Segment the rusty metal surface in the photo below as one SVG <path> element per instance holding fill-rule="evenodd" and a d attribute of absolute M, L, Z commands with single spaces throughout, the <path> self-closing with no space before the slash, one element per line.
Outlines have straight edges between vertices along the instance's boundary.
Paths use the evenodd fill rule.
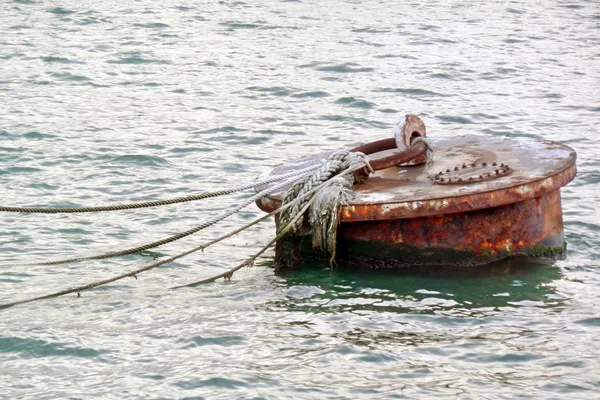
<path fill-rule="evenodd" d="M 372 268 L 444 267 L 460 267 L 486 264 L 507 257 L 521 255 L 540 257 L 561 257 L 564 253 L 563 221 L 559 189 L 544 196 L 512 204 L 469 212 L 407 219 L 379 221 L 344 223 L 340 224 L 338 234 L 337 262 L 342 265 Z M 278 265 L 282 267 L 290 266 L 307 261 L 326 260 L 320 252 L 311 249 L 309 234 L 300 237 L 288 238 L 278 245 L 277 257 Z"/>
<path fill-rule="evenodd" d="M 376 172 L 364 183 L 355 185 L 356 198 L 341 209 L 341 222 L 385 220 L 429 216 L 465 212 L 519 202 L 553 192 L 571 181 L 576 173 L 576 153 L 570 147 L 554 142 L 525 138 L 500 138 L 484 136 L 464 136 L 455 138 L 431 139 L 436 153 L 432 173 L 467 163 L 505 163 L 511 166 L 512 174 L 488 181 L 462 185 L 433 185 L 433 177 L 426 174 L 423 166 L 395 167 Z M 308 166 L 327 156 L 330 152 L 320 154 L 292 161 L 275 168 L 265 176 L 281 174 Z M 270 212 L 280 205 L 282 192 L 258 202 L 259 208 Z M 390 152 L 380 152 L 373 157 L 386 157 Z"/>
<path fill-rule="evenodd" d="M 390 138 L 376 141 L 361 145 L 350 150 L 354 152 L 361 152 L 368 155 L 388 150 L 396 150 L 385 157 L 380 157 L 371 161 L 371 166 L 375 171 L 403 164 L 406 165 L 416 165 L 426 163 L 426 147 L 424 144 L 412 146 L 414 140 L 418 137 L 425 138 L 427 137 L 425 124 L 417 115 L 406 115 L 402 121 L 397 126 L 394 133 L 394 138 Z"/>
<path fill-rule="evenodd" d="M 480 163 L 473 163 L 469 165 L 464 163 L 460 166 L 455 166 L 454 169 L 448 169 L 438 172 L 434 178 L 434 184 L 447 184 L 462 185 L 476 183 L 499 178 L 512 173 L 512 168 L 502 162 L 499 166 L 495 161 L 491 164 L 484 162 Z"/>
<path fill-rule="evenodd" d="M 373 170 L 377 171 L 401 165 L 411 161 L 424 160 L 420 163 L 426 162 L 424 158 L 427 148 L 424 143 L 418 143 L 413 146 L 408 147 L 406 150 L 389 152 L 390 154 L 382 157 L 378 157 L 371 160 L 370 164 Z M 396 148 L 396 143 L 394 139 L 386 139 L 359 146 L 350 151 L 361 152 L 368 155 L 385 152 Z"/>

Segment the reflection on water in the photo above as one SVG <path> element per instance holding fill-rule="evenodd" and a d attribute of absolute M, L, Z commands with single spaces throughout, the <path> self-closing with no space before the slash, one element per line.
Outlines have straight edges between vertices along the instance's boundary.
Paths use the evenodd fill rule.
<path fill-rule="evenodd" d="M 550 263 L 524 258 L 515 258 L 480 267 L 453 269 L 425 269 L 405 271 L 374 271 L 351 270 L 341 267 L 331 269 L 313 265 L 305 265 L 299 270 L 278 270 L 277 273 L 287 287 L 284 300 L 276 305 L 291 310 L 298 310 L 314 312 L 336 312 L 346 310 L 373 310 L 403 313 L 448 313 L 454 315 L 464 314 L 470 316 L 494 313 L 503 308 L 525 306 L 550 308 L 562 305 L 566 299 L 554 291 L 552 283 L 561 278 L 561 270 Z"/>

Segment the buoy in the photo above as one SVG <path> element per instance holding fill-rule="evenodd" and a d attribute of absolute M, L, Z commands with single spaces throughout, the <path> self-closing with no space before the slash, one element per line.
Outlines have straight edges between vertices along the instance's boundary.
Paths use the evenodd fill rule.
<path fill-rule="evenodd" d="M 451 138 L 429 139 L 435 151 L 435 163 L 429 168 L 422 164 L 394 166 L 377 171 L 366 180 L 354 186 L 355 197 L 341 208 L 337 239 L 336 263 L 344 265 L 371 268 L 439 267 L 484 265 L 503 258 L 520 255 L 536 257 L 562 258 L 566 255 L 561 204 L 560 189 L 576 176 L 576 152 L 569 147 L 552 141 L 512 137 L 460 136 Z M 305 224 L 299 233 L 280 240 L 276 247 L 276 266 L 281 267 L 294 267 L 306 262 L 320 262 L 328 258 L 311 247 L 310 228 Z M 276 167 L 260 178 L 275 176 L 316 164 L 332 152 L 318 154 L 291 161 Z M 257 201 L 257 205 L 265 212 L 271 212 L 280 206 L 284 192 L 277 192 Z M 388 159 L 400 150 L 385 150 L 369 155 L 374 164 L 383 159 Z M 255 189 L 263 190 L 268 184 Z M 368 144 L 358 148 L 370 148 Z"/>

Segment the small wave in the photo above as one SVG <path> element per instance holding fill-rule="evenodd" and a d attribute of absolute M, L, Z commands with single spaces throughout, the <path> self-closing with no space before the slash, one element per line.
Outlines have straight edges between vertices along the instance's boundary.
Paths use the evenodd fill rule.
<path fill-rule="evenodd" d="M 178 154 L 193 153 L 213 152 L 215 148 L 207 147 L 209 146 L 205 147 L 179 147 L 171 149 L 170 152 Z"/>
<path fill-rule="evenodd" d="M 357 99 L 353 97 L 343 97 L 335 101 L 336 104 L 341 104 L 345 105 L 349 107 L 367 109 L 371 109 L 375 107 L 376 106 L 375 104 L 365 100 Z"/>
<path fill-rule="evenodd" d="M 443 116 L 438 116 L 438 119 L 445 122 L 463 124 L 471 124 L 474 122 L 473 121 L 465 117 L 459 116 L 455 116 L 441 115 Z"/>
<path fill-rule="evenodd" d="M 7 271 L 9 272 L 4 272 L 0 273 L 0 275 L 5 276 L 7 276 L 17 278 L 30 278 L 34 276 L 34 275 L 26 273 L 21 273 L 13 272 Z"/>
<path fill-rule="evenodd" d="M 223 127 L 219 127 L 205 130 L 196 132 L 196 133 L 201 134 L 208 134 L 219 133 L 223 132 L 226 133 L 241 132 L 244 130 L 231 126 L 225 126 Z"/>
<path fill-rule="evenodd" d="M 78 25 L 83 26 L 97 24 L 104 22 L 108 22 L 108 20 L 92 17 L 87 17 L 77 22 Z"/>
<path fill-rule="evenodd" d="M 393 58 L 399 58 L 417 60 L 417 58 L 416 57 L 405 54 L 384 54 L 382 55 L 377 55 L 373 57 L 380 59 Z"/>
<path fill-rule="evenodd" d="M 416 88 L 381 88 L 375 90 L 375 92 L 388 93 L 398 93 L 416 96 L 435 96 L 443 97 L 447 96 L 437 92 Z"/>
<path fill-rule="evenodd" d="M 47 183 L 43 182 L 40 182 L 36 183 L 29 184 L 28 187 L 41 190 L 49 191 L 53 191 L 59 189 L 59 186 L 57 185 L 51 185 Z"/>
<path fill-rule="evenodd" d="M 267 143 L 270 139 L 270 137 L 253 137 L 234 135 L 236 136 L 230 135 L 232 136 L 223 136 L 213 137 L 209 140 L 217 142 L 233 143 L 240 144 L 252 144 L 250 145 L 259 144 Z"/>
<path fill-rule="evenodd" d="M 576 321 L 577 325 L 578 324 L 589 326 L 600 327 L 600 317 L 595 317 L 593 318 L 589 318 Z"/>
<path fill-rule="evenodd" d="M 269 135 L 298 135 L 302 136 L 307 134 L 306 133 L 302 131 L 283 131 L 277 130 L 266 129 L 262 130 L 257 130 L 252 132 L 255 133 Z"/>
<path fill-rule="evenodd" d="M 547 93 L 539 97 L 542 97 L 540 98 L 555 99 L 561 99 L 565 97 L 564 95 L 557 93 Z"/>
<path fill-rule="evenodd" d="M 184 11 L 185 12 L 190 11 L 194 11 L 195 9 L 194 7 L 180 6 L 175 6 L 174 8 L 180 11 Z"/>
<path fill-rule="evenodd" d="M 228 22 L 222 22 L 224 23 L 220 23 L 220 25 L 227 27 L 231 30 L 254 29 L 255 29 L 263 27 L 263 25 L 257 24 L 248 23 Z"/>
<path fill-rule="evenodd" d="M 496 71 L 498 74 L 505 75 L 513 74 L 520 71 L 516 70 L 518 69 L 498 67 L 500 68 L 496 68 Z"/>
<path fill-rule="evenodd" d="M 267 87 L 253 86 L 251 87 L 247 87 L 246 90 L 255 91 L 257 92 L 268 93 L 275 96 L 286 96 L 290 95 L 291 91 L 289 88 L 284 87 L 280 86 L 272 87 Z"/>
<path fill-rule="evenodd" d="M 190 339 L 192 346 L 204 346 L 211 345 L 228 347 L 236 345 L 244 344 L 247 340 L 242 336 L 229 336 L 211 337 L 207 337 L 197 336 Z"/>
<path fill-rule="evenodd" d="M 454 78 L 451 74 L 445 73 L 433 73 L 428 76 L 432 78 L 444 79 L 453 80 Z"/>
<path fill-rule="evenodd" d="M 419 27 L 419 30 L 432 31 L 436 31 L 440 30 L 440 26 L 424 24 Z"/>
<path fill-rule="evenodd" d="M 166 24 L 156 22 L 158 23 L 138 23 L 134 24 L 135 27 L 139 27 L 153 29 L 158 29 L 169 28 L 170 26 Z"/>
<path fill-rule="evenodd" d="M 348 73 L 353 73 L 370 72 L 374 71 L 374 68 L 366 67 L 360 67 L 359 64 L 351 63 L 345 63 L 339 64 L 327 65 L 315 68 L 318 71 L 325 72 Z"/>
<path fill-rule="evenodd" d="M 125 155 L 117 157 L 112 159 L 112 162 L 120 164 L 130 164 L 144 166 L 160 166 L 169 164 L 168 161 L 160 157 L 154 156 L 142 155 L 136 154 L 138 155 Z"/>
<path fill-rule="evenodd" d="M 492 115 L 483 113 L 473 113 L 468 115 L 475 119 L 492 120 L 496 120 L 500 119 L 500 117 L 496 115 Z"/>
<path fill-rule="evenodd" d="M 503 41 L 503 42 L 509 44 L 513 44 L 526 43 L 527 41 L 527 40 L 512 38 L 508 38 L 504 40 Z"/>
<path fill-rule="evenodd" d="M 9 167 L 4 169 L 0 169 L 0 175 L 6 175 L 15 174 L 26 173 L 39 172 L 42 170 L 38 168 L 20 167 Z"/>
<path fill-rule="evenodd" d="M 52 73 L 50 75 L 60 80 L 67 81 L 81 82 L 86 81 L 90 81 L 90 78 L 87 77 L 82 75 L 76 75 L 69 73 Z"/>
<path fill-rule="evenodd" d="M 25 149 L 21 147 L 17 148 L 4 147 L 0 147 L 0 153 L 21 153 L 25 151 Z M 0 136 L 2 136 L 1 133 Z"/>
<path fill-rule="evenodd" d="M 240 387 L 244 387 L 248 386 L 245 382 L 237 380 L 230 379 L 218 377 L 207 379 L 193 379 L 185 381 L 179 381 L 174 383 L 174 385 L 183 389 L 188 390 L 200 388 L 209 386 L 212 387 L 216 387 L 220 389 L 232 389 Z"/>
<path fill-rule="evenodd" d="M 298 68 L 311 68 L 323 72 L 353 73 L 370 72 L 375 69 L 367 67 L 362 67 L 356 63 L 351 63 L 333 64 L 317 62 L 307 64 L 299 65 Z"/>
<path fill-rule="evenodd" d="M 34 28 L 32 26 L 24 25 L 14 25 L 7 28 L 10 30 L 17 30 L 30 29 Z"/>
<path fill-rule="evenodd" d="M 48 63 L 61 63 L 66 64 L 75 63 L 77 62 L 72 61 L 67 58 L 61 57 L 57 57 L 50 56 L 46 57 L 42 57 L 41 60 Z"/>
<path fill-rule="evenodd" d="M 374 42 L 361 39 L 356 40 L 356 42 L 357 43 L 358 43 L 370 46 L 377 47 L 384 47 L 385 45 L 383 44 Z"/>
<path fill-rule="evenodd" d="M 319 119 L 328 121 L 343 122 L 348 122 L 353 124 L 357 124 L 360 126 L 365 126 L 385 129 L 389 129 L 391 126 L 390 124 L 378 121 L 366 119 L 367 118 L 353 117 L 342 115 L 329 114 L 327 115 L 323 115 L 319 117 Z"/>
<path fill-rule="evenodd" d="M 355 28 L 351 30 L 351 32 L 356 33 L 389 33 L 390 31 L 391 30 L 384 29 L 380 29 L 369 27 L 365 28 Z"/>
<path fill-rule="evenodd" d="M 330 94 L 324 91 L 307 91 L 309 92 L 304 92 L 296 93 L 292 94 L 291 97 L 298 98 L 319 98 L 328 97 L 331 95 Z"/>
<path fill-rule="evenodd" d="M 61 7 L 56 7 L 49 10 L 47 11 L 49 12 L 56 15 L 69 15 L 74 13 L 75 12 Z"/>
<path fill-rule="evenodd" d="M 16 353 L 25 358 L 35 358 L 59 356 L 90 358 L 97 357 L 106 352 L 88 348 L 69 347 L 61 343 L 53 343 L 42 340 L 31 339 L 27 339 L 16 337 L 5 337 L 0 339 L 0 353 Z"/>
<path fill-rule="evenodd" d="M 583 7 L 582 5 L 576 4 L 569 4 L 565 5 L 562 5 L 562 7 L 570 9 L 582 9 Z"/>
<path fill-rule="evenodd" d="M 155 59 L 150 59 L 139 57 L 126 57 L 115 60 L 110 60 L 106 63 L 113 64 L 169 64 L 170 62 L 165 60 Z"/>

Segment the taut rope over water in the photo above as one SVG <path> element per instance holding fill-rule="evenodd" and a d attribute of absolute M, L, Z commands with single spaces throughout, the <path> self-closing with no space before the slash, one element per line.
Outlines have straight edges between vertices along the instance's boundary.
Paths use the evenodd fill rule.
<path fill-rule="evenodd" d="M 97 206 L 73 208 L 28 207 L 0 206 L 0 212 L 31 213 L 45 213 L 49 214 L 60 213 L 85 213 L 114 211 L 161 206 L 206 199 L 231 194 L 256 187 L 262 185 L 290 178 L 298 177 L 319 168 L 319 165 L 314 165 L 306 168 L 266 179 L 256 181 L 246 185 L 243 185 L 228 189 L 188 196 L 162 200 L 116 205 Z"/>
<path fill-rule="evenodd" d="M 72 258 L 25 264 L 11 264 L 14 265 L 55 265 L 79 262 L 89 260 L 95 260 L 111 258 L 137 253 L 164 245 L 191 235 L 209 227 L 223 220 L 241 210 L 257 200 L 274 192 L 279 191 L 291 183 L 286 181 L 270 187 L 253 196 L 237 206 L 231 208 L 222 214 L 212 218 L 203 224 L 189 230 L 180 233 L 157 241 L 126 249 L 114 252 L 110 252 L 96 255 Z M 301 179 L 305 174 L 300 176 Z"/>
<path fill-rule="evenodd" d="M 206 248 L 216 243 L 226 239 L 258 223 L 295 205 L 314 193 L 327 187 L 330 183 L 324 182 L 311 190 L 301 195 L 295 200 L 264 216 L 255 220 L 244 226 L 220 237 L 187 251 L 172 257 L 159 261 L 138 269 L 121 274 L 115 276 L 104 280 L 93 282 L 80 286 L 32 298 L 1 304 L 0 309 L 9 308 L 18 305 L 46 299 L 58 297 L 73 293 L 79 294 L 83 291 L 104 285 L 129 277 L 133 277 L 137 279 L 137 275 L 141 273 L 161 266 L 198 251 Z M 304 207 L 284 229 L 272 241 L 253 256 L 239 265 L 225 272 L 212 277 L 188 284 L 171 288 L 173 289 L 196 286 L 205 283 L 211 282 L 222 277 L 231 278 L 234 272 L 250 264 L 270 247 L 274 243 L 290 230 L 292 226 L 296 223 L 296 219 L 300 219 L 311 204 L 310 200 Z M 339 176 L 353 173 L 357 170 L 365 167 L 365 165 L 359 165 L 342 172 Z"/>

